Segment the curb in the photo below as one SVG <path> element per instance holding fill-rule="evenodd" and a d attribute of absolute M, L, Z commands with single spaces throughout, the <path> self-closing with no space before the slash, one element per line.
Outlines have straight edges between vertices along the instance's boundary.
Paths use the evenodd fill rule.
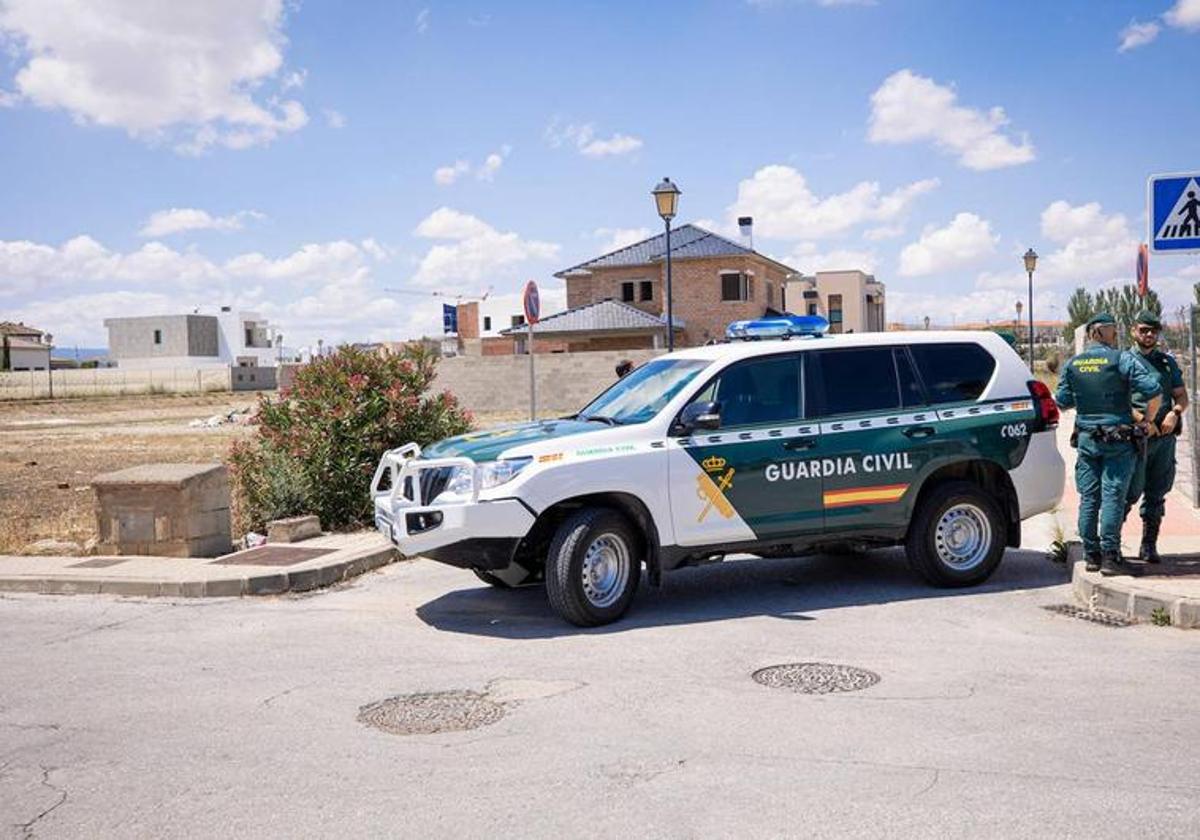
<path fill-rule="evenodd" d="M 1076 599 L 1082 606 L 1102 610 L 1145 622 L 1152 622 L 1156 614 L 1169 616 L 1171 626 L 1183 629 L 1200 628 L 1200 598 L 1174 595 L 1170 593 L 1138 586 L 1136 578 L 1123 576 L 1117 577 L 1105 577 L 1096 572 L 1086 571 L 1081 548 L 1072 544 L 1069 560 L 1072 564 L 1072 590 Z"/>
<path fill-rule="evenodd" d="M 48 594 L 105 594 L 138 597 L 171 597 L 175 598 L 256 596 L 310 591 L 331 586 L 394 562 L 399 556 L 393 547 L 389 546 L 325 566 L 291 571 L 270 571 L 239 578 L 222 578 L 185 581 L 166 581 L 144 578 L 125 578 L 119 579 L 57 576 L 40 578 L 32 576 L 0 577 L 0 591 Z"/>

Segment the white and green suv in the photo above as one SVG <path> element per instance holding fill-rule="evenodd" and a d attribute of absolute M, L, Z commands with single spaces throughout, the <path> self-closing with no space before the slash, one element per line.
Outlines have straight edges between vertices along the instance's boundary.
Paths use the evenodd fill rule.
<path fill-rule="evenodd" d="M 939 587 L 978 584 L 994 572 L 1006 546 L 1019 546 L 1021 520 L 1056 507 L 1064 487 L 1064 463 L 1054 442 L 1058 413 L 1049 391 L 999 335 L 984 332 L 896 332 L 737 342 L 684 350 L 657 358 L 619 380 L 573 417 L 501 427 L 443 440 L 423 449 L 413 443 L 384 454 L 372 484 L 377 527 L 407 556 L 420 555 L 469 570 L 494 587 L 510 587 L 543 580 L 551 605 L 564 619 L 579 625 L 599 625 L 618 619 L 632 602 L 643 569 L 655 585 L 664 571 L 740 553 L 782 557 L 832 547 L 903 545 L 915 572 Z"/>

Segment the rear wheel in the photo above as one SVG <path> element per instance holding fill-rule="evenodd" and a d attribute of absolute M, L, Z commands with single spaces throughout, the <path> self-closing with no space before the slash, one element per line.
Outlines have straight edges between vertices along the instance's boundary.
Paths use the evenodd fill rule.
<path fill-rule="evenodd" d="M 931 584 L 945 587 L 968 586 L 983 582 L 991 575 L 1002 558 L 1007 530 L 998 504 L 978 486 L 968 481 L 952 481 L 937 486 L 922 500 L 911 522 L 905 546 L 908 560 L 913 569 Z"/>
<path fill-rule="evenodd" d="M 611 509 L 591 508 L 577 511 L 560 525 L 551 543 L 546 560 L 546 589 L 551 606 L 564 619 L 579 626 L 596 626 L 613 622 L 624 614 L 636 593 L 640 577 L 641 560 L 638 554 L 641 541 L 635 529 L 625 517 Z"/>

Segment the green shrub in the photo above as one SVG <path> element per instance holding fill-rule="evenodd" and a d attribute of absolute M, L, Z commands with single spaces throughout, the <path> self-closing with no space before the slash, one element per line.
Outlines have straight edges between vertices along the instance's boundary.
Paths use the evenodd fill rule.
<path fill-rule="evenodd" d="M 317 513 L 324 529 L 337 530 L 370 523 L 373 517 L 368 483 L 384 451 L 412 441 L 423 445 L 470 430 L 471 418 L 448 392 L 430 394 L 437 358 L 425 347 L 413 344 L 397 355 L 382 356 L 348 346 L 299 368 L 293 385 L 273 400 L 260 395 L 255 438 L 233 445 L 229 458 L 239 527 L 260 528 L 272 518 L 300 513 Z"/>

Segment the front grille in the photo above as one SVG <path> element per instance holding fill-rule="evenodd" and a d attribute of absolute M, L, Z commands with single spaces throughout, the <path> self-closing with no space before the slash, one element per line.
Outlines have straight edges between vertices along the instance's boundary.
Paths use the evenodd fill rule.
<path fill-rule="evenodd" d="M 421 492 L 421 499 L 423 504 L 431 504 L 436 498 L 445 489 L 454 467 L 440 467 L 420 470 L 419 477 Z"/>

